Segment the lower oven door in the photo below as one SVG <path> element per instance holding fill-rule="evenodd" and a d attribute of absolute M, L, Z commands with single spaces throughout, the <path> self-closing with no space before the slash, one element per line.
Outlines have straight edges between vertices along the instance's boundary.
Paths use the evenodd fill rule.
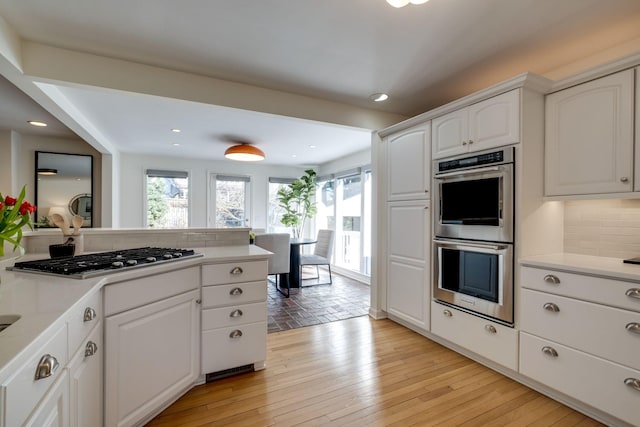
<path fill-rule="evenodd" d="M 435 267 L 434 271 L 433 292 L 434 299 L 451 305 L 480 316 L 494 319 L 509 325 L 513 325 L 513 245 L 509 244 L 483 243 L 454 240 L 435 239 L 434 243 Z"/>

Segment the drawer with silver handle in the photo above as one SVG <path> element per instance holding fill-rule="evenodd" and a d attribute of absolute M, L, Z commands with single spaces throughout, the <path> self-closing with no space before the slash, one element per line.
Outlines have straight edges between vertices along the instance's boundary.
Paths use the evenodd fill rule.
<path fill-rule="evenodd" d="M 77 304 L 68 322 L 69 333 L 68 348 L 68 354 L 73 355 L 96 324 L 100 322 L 103 316 L 102 305 L 101 292 L 97 291 L 82 304 Z"/>
<path fill-rule="evenodd" d="M 640 313 L 592 303 L 523 288 L 520 308 L 521 318 L 520 327 L 523 331 L 570 346 L 575 348 L 636 369 L 640 368 Z"/>
<path fill-rule="evenodd" d="M 540 268 L 522 266 L 521 271 L 521 284 L 523 288 L 531 289 L 582 300 L 640 312 L 640 283 L 630 282 L 609 278 L 605 278 Z"/>
<path fill-rule="evenodd" d="M 267 306 L 266 302 L 240 305 L 234 305 L 225 307 L 206 309 L 202 309 L 202 330 L 205 330 L 257 322 L 263 322 L 267 320 Z"/>
<path fill-rule="evenodd" d="M 203 331 L 202 336 L 202 356 L 201 361 L 202 373 L 206 374 L 266 360 L 266 335 L 267 324 L 266 320 L 261 322 Z"/>
<path fill-rule="evenodd" d="M 267 287 L 266 280 L 261 281 L 247 282 L 202 287 L 202 306 L 204 309 L 230 305 L 238 305 L 242 304 L 267 301 Z"/>
<path fill-rule="evenodd" d="M 202 265 L 202 286 L 255 281 L 260 280 L 266 280 L 268 269 L 268 260 L 261 261 L 246 261 L 231 263 Z"/>

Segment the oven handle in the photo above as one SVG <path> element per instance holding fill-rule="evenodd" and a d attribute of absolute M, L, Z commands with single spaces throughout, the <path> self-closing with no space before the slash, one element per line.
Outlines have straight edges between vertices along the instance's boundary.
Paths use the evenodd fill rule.
<path fill-rule="evenodd" d="M 487 167 L 468 170 L 450 172 L 439 174 L 434 174 L 434 179 L 441 179 L 469 175 L 481 174 L 489 172 L 503 171 L 506 169 L 501 166 L 495 166 L 491 167 Z"/>
<path fill-rule="evenodd" d="M 442 240 L 434 239 L 434 243 L 440 246 L 449 247 L 468 247 L 484 249 L 489 249 L 497 251 L 507 249 L 510 245 L 498 245 L 486 244 L 482 243 L 482 244 L 466 242 L 462 242 L 446 241 Z"/>

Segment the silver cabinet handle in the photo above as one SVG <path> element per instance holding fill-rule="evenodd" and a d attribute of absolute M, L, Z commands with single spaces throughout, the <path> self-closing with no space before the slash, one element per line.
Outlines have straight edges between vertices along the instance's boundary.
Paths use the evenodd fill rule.
<path fill-rule="evenodd" d="M 556 304 L 552 303 L 545 303 L 543 306 L 544 309 L 548 311 L 555 312 L 557 312 L 556 313 L 560 311 L 559 307 Z"/>
<path fill-rule="evenodd" d="M 632 378 L 627 378 L 624 380 L 624 384 L 638 391 L 640 391 L 640 379 Z"/>
<path fill-rule="evenodd" d="M 233 296 L 241 295 L 243 294 L 243 290 L 241 288 L 235 287 L 237 288 L 234 288 L 228 293 Z"/>
<path fill-rule="evenodd" d="M 85 357 L 89 357 L 95 355 L 97 352 L 98 348 L 97 344 L 92 341 L 88 341 L 85 347 Z"/>
<path fill-rule="evenodd" d="M 202 301 L 201 299 L 197 299 L 196 298 L 195 303 L 199 305 L 200 303 L 201 305 Z"/>
<path fill-rule="evenodd" d="M 627 183 L 629 181 L 628 177 L 624 176 L 625 177 L 621 177 L 620 180 L 623 183 Z"/>
<path fill-rule="evenodd" d="M 243 269 L 241 267 L 235 266 L 230 272 L 231 275 L 238 275 L 243 273 Z"/>
<path fill-rule="evenodd" d="M 238 330 L 234 330 L 229 334 L 229 338 L 234 339 L 236 339 L 242 337 L 242 331 Z"/>
<path fill-rule="evenodd" d="M 468 143 L 469 145 L 473 144 L 474 141 L 473 140 L 469 140 Z"/>
<path fill-rule="evenodd" d="M 545 354 L 552 357 L 558 357 L 558 355 L 557 351 L 553 348 L 549 346 L 544 346 L 541 351 Z"/>
<path fill-rule="evenodd" d="M 59 364 L 56 358 L 49 354 L 43 355 L 38 363 L 35 374 L 35 380 L 47 378 L 53 375 L 58 368 Z"/>
<path fill-rule="evenodd" d="M 492 334 L 496 334 L 497 333 L 497 329 L 492 325 L 488 324 L 486 325 L 485 325 L 484 329 L 488 332 Z"/>
<path fill-rule="evenodd" d="M 629 323 L 625 326 L 626 330 L 636 334 L 640 334 L 640 323 L 634 322 L 630 322 L 632 323 Z"/>
<path fill-rule="evenodd" d="M 450 310 L 447 309 L 443 310 L 443 312 L 444 316 L 448 317 L 452 317 L 453 315 L 453 314 Z"/>
<path fill-rule="evenodd" d="M 629 288 L 625 293 L 625 295 L 632 298 L 636 298 L 640 299 L 640 288 Z"/>
<path fill-rule="evenodd" d="M 89 307 L 87 307 L 84 312 L 83 319 L 84 322 L 88 322 L 94 320 L 97 316 L 96 312 L 93 308 Z"/>
<path fill-rule="evenodd" d="M 462 145 L 465 146 L 467 145 L 467 141 L 462 141 Z"/>
<path fill-rule="evenodd" d="M 560 283 L 560 279 L 557 276 L 549 274 L 550 275 L 545 275 L 543 280 L 547 283 L 557 285 Z"/>
<path fill-rule="evenodd" d="M 238 309 L 235 310 L 234 310 L 230 313 L 229 317 L 234 318 L 240 317 L 244 315 L 243 314 L 242 310 Z"/>

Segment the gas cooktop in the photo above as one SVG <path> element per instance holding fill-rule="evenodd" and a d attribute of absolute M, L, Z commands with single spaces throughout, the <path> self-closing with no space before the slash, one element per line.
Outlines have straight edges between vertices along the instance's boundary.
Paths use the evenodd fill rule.
<path fill-rule="evenodd" d="M 183 249 L 148 247 L 105 252 L 76 256 L 20 262 L 16 262 L 13 267 L 7 267 L 8 270 L 47 274 L 52 275 L 61 275 L 73 278 L 81 279 L 103 275 L 128 269 L 137 268 L 182 260 L 188 258 L 204 256 L 190 249 Z"/>

